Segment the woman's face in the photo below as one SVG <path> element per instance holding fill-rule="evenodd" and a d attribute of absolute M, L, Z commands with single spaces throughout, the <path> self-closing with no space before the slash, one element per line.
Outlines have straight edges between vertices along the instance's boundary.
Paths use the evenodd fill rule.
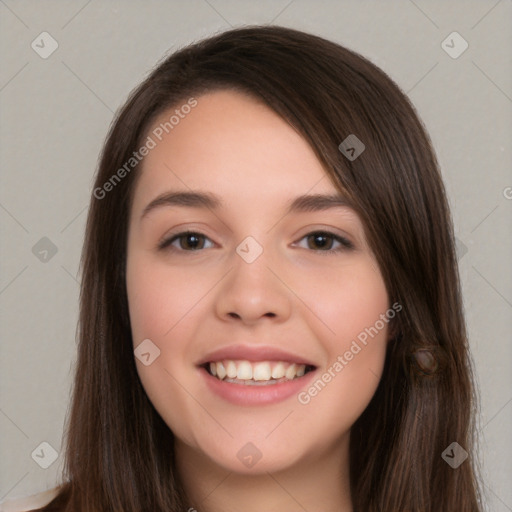
<path fill-rule="evenodd" d="M 138 374 L 151 401 L 183 449 L 230 471 L 252 473 L 275 471 L 340 451 L 348 442 L 350 428 L 366 407 L 374 393 L 382 373 L 388 334 L 388 295 L 379 269 L 367 244 L 360 218 L 348 206 L 303 200 L 288 210 L 299 196 L 339 195 L 310 147 L 289 124 L 264 105 L 240 93 L 221 91 L 198 97 L 194 108 L 177 108 L 180 114 L 167 124 L 175 109 L 159 117 L 148 133 L 152 139 L 133 198 L 128 238 L 127 285 L 130 317 Z M 210 203 L 196 200 L 169 200 L 176 193 L 209 195 Z M 217 376 L 213 377 L 202 364 L 211 362 Z M 147 209 L 156 197 L 170 195 Z M 187 229 L 195 234 L 176 237 Z"/>

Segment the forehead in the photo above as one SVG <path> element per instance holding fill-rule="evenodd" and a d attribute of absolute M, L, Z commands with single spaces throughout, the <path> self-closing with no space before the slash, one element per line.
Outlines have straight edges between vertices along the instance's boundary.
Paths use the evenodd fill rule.
<path fill-rule="evenodd" d="M 261 200 L 267 201 L 266 206 L 304 194 L 334 194 L 338 193 L 311 147 L 291 125 L 259 100 L 239 92 L 221 90 L 196 97 L 197 104 L 191 109 L 180 109 L 180 105 L 186 104 L 186 100 L 163 113 L 154 121 L 147 133 L 155 142 L 155 146 L 144 159 L 139 169 L 141 175 L 136 185 L 134 208 L 142 210 L 150 200 L 168 190 L 208 190 L 224 198 L 226 206 L 242 200 L 245 206 L 256 205 L 261 208 Z"/>

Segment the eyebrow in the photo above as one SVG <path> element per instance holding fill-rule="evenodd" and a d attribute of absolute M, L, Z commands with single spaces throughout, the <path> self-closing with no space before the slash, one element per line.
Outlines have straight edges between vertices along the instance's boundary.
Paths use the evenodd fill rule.
<path fill-rule="evenodd" d="M 151 201 L 144 209 L 141 216 L 141 221 L 151 211 L 164 206 L 175 206 L 216 210 L 223 206 L 222 200 L 214 194 L 207 192 L 185 192 L 172 191 L 161 194 Z M 314 212 L 323 211 L 335 208 L 346 207 L 352 208 L 347 198 L 339 194 L 313 194 L 311 195 L 302 195 L 295 198 L 288 203 L 288 208 L 285 214 L 300 212 Z"/>

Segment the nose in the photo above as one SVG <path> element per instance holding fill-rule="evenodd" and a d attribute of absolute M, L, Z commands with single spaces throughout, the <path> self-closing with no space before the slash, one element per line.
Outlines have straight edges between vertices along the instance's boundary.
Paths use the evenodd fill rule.
<path fill-rule="evenodd" d="M 217 290 L 216 311 L 217 316 L 224 321 L 238 321 L 248 325 L 253 325 L 262 322 L 264 318 L 270 319 L 274 322 L 281 323 L 289 318 L 291 311 L 291 302 L 293 294 L 286 285 L 287 279 L 281 265 L 277 265 L 276 260 L 271 258 L 267 251 L 263 251 L 254 261 L 249 262 L 235 252 L 230 261 L 232 265 L 230 270 L 222 281 Z"/>

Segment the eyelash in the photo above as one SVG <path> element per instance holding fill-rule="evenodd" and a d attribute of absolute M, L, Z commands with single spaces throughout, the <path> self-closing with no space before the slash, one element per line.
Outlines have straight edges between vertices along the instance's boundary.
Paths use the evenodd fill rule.
<path fill-rule="evenodd" d="M 342 245 L 336 249 L 328 249 L 324 250 L 320 249 L 316 250 L 312 249 L 313 251 L 327 254 L 327 255 L 354 249 L 354 245 L 347 239 L 334 233 L 323 230 L 319 230 L 308 233 L 299 240 L 302 240 L 313 235 L 320 235 L 326 237 L 331 237 Z M 187 230 L 187 231 L 181 232 L 171 236 L 172 237 L 162 240 L 158 245 L 158 250 L 167 250 L 171 252 L 195 252 L 203 250 L 201 249 L 193 249 L 189 250 L 176 248 L 171 246 L 174 241 L 187 236 L 192 235 L 209 239 L 205 235 L 199 232 Z"/>

